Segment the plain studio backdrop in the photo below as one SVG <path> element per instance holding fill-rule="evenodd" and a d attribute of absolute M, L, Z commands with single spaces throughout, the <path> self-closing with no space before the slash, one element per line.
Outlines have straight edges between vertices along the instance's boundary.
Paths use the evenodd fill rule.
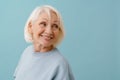
<path fill-rule="evenodd" d="M 29 44 L 26 43 L 24 39 L 24 27 L 25 23 L 33 9 L 37 6 L 46 4 L 51 5 L 56 8 L 58 9 L 62 16 L 63 17 L 66 35 L 62 43 L 58 47 L 62 54 L 66 57 L 70 64 L 74 75 L 76 80 L 120 80 L 120 0 L 1 0 L 0 3 L 0 80 L 13 80 L 13 74 L 19 60 L 20 56 L 23 51 Z"/>

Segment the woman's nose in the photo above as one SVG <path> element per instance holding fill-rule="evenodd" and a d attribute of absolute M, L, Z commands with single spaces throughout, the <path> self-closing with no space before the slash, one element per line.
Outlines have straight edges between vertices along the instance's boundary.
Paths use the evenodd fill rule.
<path fill-rule="evenodd" d="M 52 28 L 49 26 L 48 25 L 45 29 L 45 32 L 48 34 L 52 34 Z"/>

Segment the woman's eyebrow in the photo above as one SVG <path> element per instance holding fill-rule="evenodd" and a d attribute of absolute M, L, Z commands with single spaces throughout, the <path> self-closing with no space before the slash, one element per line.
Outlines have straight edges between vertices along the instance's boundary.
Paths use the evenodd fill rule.
<path fill-rule="evenodd" d="M 41 18 L 44 20 L 48 21 L 48 19 L 46 18 Z"/>
<path fill-rule="evenodd" d="M 57 20 L 55 21 L 53 22 L 55 23 L 59 23 L 59 21 Z"/>

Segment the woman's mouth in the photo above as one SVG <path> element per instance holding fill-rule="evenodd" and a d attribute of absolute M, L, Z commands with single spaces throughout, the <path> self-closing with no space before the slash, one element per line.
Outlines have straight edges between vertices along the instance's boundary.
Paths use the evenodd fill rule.
<path fill-rule="evenodd" d="M 41 37 L 42 37 L 46 40 L 48 41 L 54 38 L 53 37 L 52 35 L 41 35 Z"/>

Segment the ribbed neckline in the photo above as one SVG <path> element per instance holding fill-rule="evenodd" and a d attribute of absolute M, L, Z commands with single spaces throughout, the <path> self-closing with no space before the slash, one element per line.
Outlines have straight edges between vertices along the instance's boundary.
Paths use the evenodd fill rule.
<path fill-rule="evenodd" d="M 53 54 L 55 51 L 56 49 L 57 51 L 57 48 L 53 48 L 53 49 L 47 52 L 35 52 L 34 47 L 32 44 L 31 48 L 32 46 L 32 51 L 33 55 L 40 56 L 45 56 Z"/>

